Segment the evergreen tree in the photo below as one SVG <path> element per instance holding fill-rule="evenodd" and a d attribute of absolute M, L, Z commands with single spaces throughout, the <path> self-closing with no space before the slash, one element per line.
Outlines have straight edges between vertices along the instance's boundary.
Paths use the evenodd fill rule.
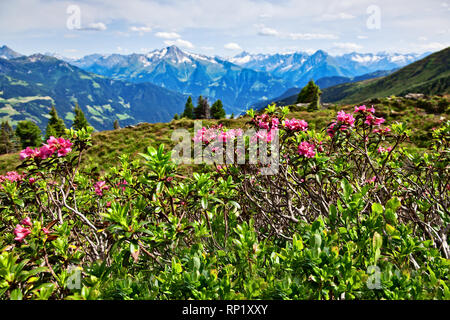
<path fill-rule="evenodd" d="M 22 148 L 39 146 L 42 141 L 41 135 L 41 131 L 37 125 L 33 122 L 29 120 L 24 121 L 20 121 L 17 125 L 15 132 L 20 141 Z"/>
<path fill-rule="evenodd" d="M 49 115 L 51 116 L 47 125 L 45 139 L 46 140 L 51 136 L 59 137 L 64 135 L 66 127 L 65 126 L 64 121 L 60 118 L 59 117 L 56 110 L 54 106 L 53 105 Z"/>
<path fill-rule="evenodd" d="M 320 90 L 318 86 L 317 85 L 314 91 L 313 98 L 313 100 L 309 103 L 308 107 L 308 111 L 312 111 L 319 110 L 320 106 L 320 96 L 322 92 Z"/>
<path fill-rule="evenodd" d="M 211 117 L 214 119 L 220 119 L 225 118 L 225 116 L 226 114 L 222 104 L 221 100 L 217 100 L 211 107 L 210 113 L 211 111 Z"/>
<path fill-rule="evenodd" d="M 230 119 L 234 119 L 235 117 L 234 113 L 232 113 L 230 117 Z"/>
<path fill-rule="evenodd" d="M 313 80 L 310 80 L 306 86 L 302 89 L 298 95 L 296 104 L 297 103 L 310 103 L 316 100 L 318 95 L 322 94 L 321 93 L 320 88 L 315 84 Z"/>
<path fill-rule="evenodd" d="M 75 117 L 73 121 L 72 127 L 76 130 L 79 130 L 83 128 L 85 128 L 90 125 L 89 124 L 82 110 L 76 102 L 74 112 L 75 110 Z"/>
<path fill-rule="evenodd" d="M 120 129 L 119 121 L 117 119 L 114 121 L 114 125 L 113 125 L 115 130 Z"/>
<path fill-rule="evenodd" d="M 194 115 L 193 111 L 194 109 L 194 105 L 193 105 L 191 96 L 189 96 L 185 105 L 185 108 L 183 113 L 181 116 L 181 117 L 185 117 L 189 119 L 194 119 Z"/>
<path fill-rule="evenodd" d="M 16 150 L 16 145 L 14 132 L 11 126 L 10 125 L 8 120 L 1 122 L 0 129 L 0 154 L 5 154 L 13 152 Z"/>
<path fill-rule="evenodd" d="M 178 113 L 176 113 L 173 118 L 175 120 L 179 120 L 179 117 Z"/>
<path fill-rule="evenodd" d="M 197 119 L 209 119 L 210 117 L 210 107 L 206 98 L 204 98 L 201 96 L 199 96 L 198 101 L 197 107 L 194 110 L 194 118 Z"/>

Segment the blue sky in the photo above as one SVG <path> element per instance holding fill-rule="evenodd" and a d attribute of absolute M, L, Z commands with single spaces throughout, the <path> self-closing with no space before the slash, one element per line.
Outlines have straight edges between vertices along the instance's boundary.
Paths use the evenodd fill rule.
<path fill-rule="evenodd" d="M 414 52 L 437 51 L 450 45 L 450 0 L 415 1 L 411 0 L 384 1 L 368 0 L 280 0 L 276 1 L 240 0 L 94 0 L 72 1 L 50 0 L 0 0 L 0 45 L 5 44 L 23 54 L 52 52 L 71 57 L 78 57 L 94 53 L 142 53 L 174 44 L 188 51 L 210 55 L 232 56 L 244 50 L 254 53 L 265 53 L 303 51 L 311 52 L 320 49 L 336 54 L 355 51 L 362 52 Z"/>

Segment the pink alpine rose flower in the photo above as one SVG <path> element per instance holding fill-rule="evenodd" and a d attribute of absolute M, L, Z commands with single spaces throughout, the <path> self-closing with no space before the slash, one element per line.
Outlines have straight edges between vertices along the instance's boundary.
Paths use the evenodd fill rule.
<path fill-rule="evenodd" d="M 337 117 L 337 121 L 341 124 L 345 124 L 353 127 L 355 120 L 352 114 L 348 114 L 341 110 L 340 112 L 339 110 Z"/>
<path fill-rule="evenodd" d="M 301 155 L 306 157 L 307 158 L 312 158 L 315 156 L 316 152 L 314 151 L 315 147 L 315 145 L 313 144 L 311 144 L 305 141 L 304 141 L 299 145 L 298 149 L 298 153 Z"/>
<path fill-rule="evenodd" d="M 286 119 L 284 122 L 284 127 L 289 130 L 294 131 L 307 131 L 308 127 L 308 123 L 306 121 L 302 120 L 298 120 L 294 118 L 290 119 L 292 120 Z"/>
<path fill-rule="evenodd" d="M 391 131 L 392 130 L 388 127 L 384 127 L 386 128 L 378 128 L 373 130 L 373 133 L 377 133 L 383 135 L 384 135 Z"/>
<path fill-rule="evenodd" d="M 30 157 L 34 157 L 36 153 L 32 148 L 28 147 L 27 148 L 21 151 L 20 154 L 20 159 L 23 160 Z"/>
<path fill-rule="evenodd" d="M 14 232 L 14 233 L 16 236 L 15 240 L 20 242 L 24 240 L 26 236 L 28 236 L 31 232 L 31 230 L 22 226 L 18 224 L 15 229 Z"/>
<path fill-rule="evenodd" d="M 371 114 L 370 114 L 366 116 L 366 119 L 364 123 L 368 125 L 376 125 L 374 126 L 380 125 L 385 122 L 385 119 L 383 118 L 379 118 L 375 117 Z"/>
<path fill-rule="evenodd" d="M 59 139 L 52 136 L 47 140 L 47 148 L 48 148 L 53 152 L 51 153 L 57 152 L 59 158 L 60 157 L 64 156 L 68 153 L 72 151 L 71 146 L 74 144 L 69 141 L 61 137 Z"/>
<path fill-rule="evenodd" d="M 100 196 L 103 196 L 103 190 L 108 190 L 109 188 L 109 186 L 107 186 L 105 181 L 99 181 L 94 184 L 95 193 Z"/>
<path fill-rule="evenodd" d="M 30 226 L 31 228 L 32 224 L 31 219 L 28 217 L 24 218 L 21 222 L 21 224 L 25 226 Z"/>
<path fill-rule="evenodd" d="M 374 183 L 376 180 L 376 176 L 372 177 L 371 179 L 367 180 L 367 183 Z"/>

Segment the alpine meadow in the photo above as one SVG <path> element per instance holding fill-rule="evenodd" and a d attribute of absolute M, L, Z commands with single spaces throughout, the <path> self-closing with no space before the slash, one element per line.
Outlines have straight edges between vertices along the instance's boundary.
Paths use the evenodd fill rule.
<path fill-rule="evenodd" d="M 177 300 L 173 307 L 157 305 L 174 317 L 258 314 L 276 316 L 271 300 L 450 300 L 450 209 L 450 4 L 442 1 L 322 1 L 316 3 L 300 0 L 158 1 L 154 0 L 36 1 L 1 1 L 0 10 L 0 300 Z M 199 300 L 226 301 L 228 305 L 199 304 Z"/>

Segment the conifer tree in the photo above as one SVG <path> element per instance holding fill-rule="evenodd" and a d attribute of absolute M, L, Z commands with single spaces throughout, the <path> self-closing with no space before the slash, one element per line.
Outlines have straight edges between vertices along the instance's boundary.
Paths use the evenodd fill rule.
<path fill-rule="evenodd" d="M 206 98 L 204 98 L 201 96 L 199 96 L 198 101 L 197 107 L 194 110 L 194 118 L 197 119 L 209 119 L 210 117 L 210 107 Z"/>
<path fill-rule="evenodd" d="M 193 114 L 194 109 L 194 105 L 193 105 L 191 96 L 189 96 L 185 105 L 185 108 L 183 113 L 181 116 L 181 117 L 185 117 L 189 119 L 194 119 L 194 112 Z"/>
<path fill-rule="evenodd" d="M 16 144 L 14 132 L 11 126 L 10 125 L 8 120 L 2 122 L 0 126 L 0 154 L 5 154 L 13 152 L 16 150 Z"/>
<path fill-rule="evenodd" d="M 117 119 L 115 120 L 113 125 L 115 130 L 120 129 L 119 121 Z"/>
<path fill-rule="evenodd" d="M 211 107 L 211 117 L 214 119 L 220 119 L 225 118 L 225 116 L 226 114 L 222 104 L 221 100 L 217 100 Z"/>
<path fill-rule="evenodd" d="M 59 137 L 64 135 L 66 127 L 65 126 L 64 121 L 60 118 L 59 117 L 56 110 L 54 106 L 53 105 L 49 115 L 51 116 L 47 125 L 45 139 L 46 140 L 51 136 Z"/>
<path fill-rule="evenodd" d="M 297 103 L 310 103 L 315 100 L 316 100 L 316 96 L 317 94 L 321 94 L 319 87 L 315 84 L 313 80 L 310 80 L 306 86 L 302 89 L 298 95 L 296 104 Z"/>
<path fill-rule="evenodd" d="M 28 120 L 24 121 L 20 121 L 17 125 L 15 132 L 20 141 L 22 148 L 39 146 L 42 141 L 40 128 L 32 121 Z"/>
<path fill-rule="evenodd" d="M 90 125 L 89 124 L 82 110 L 76 102 L 74 112 L 75 110 L 75 117 L 73 121 L 72 127 L 76 130 L 79 130 L 83 128 L 85 128 Z"/>

